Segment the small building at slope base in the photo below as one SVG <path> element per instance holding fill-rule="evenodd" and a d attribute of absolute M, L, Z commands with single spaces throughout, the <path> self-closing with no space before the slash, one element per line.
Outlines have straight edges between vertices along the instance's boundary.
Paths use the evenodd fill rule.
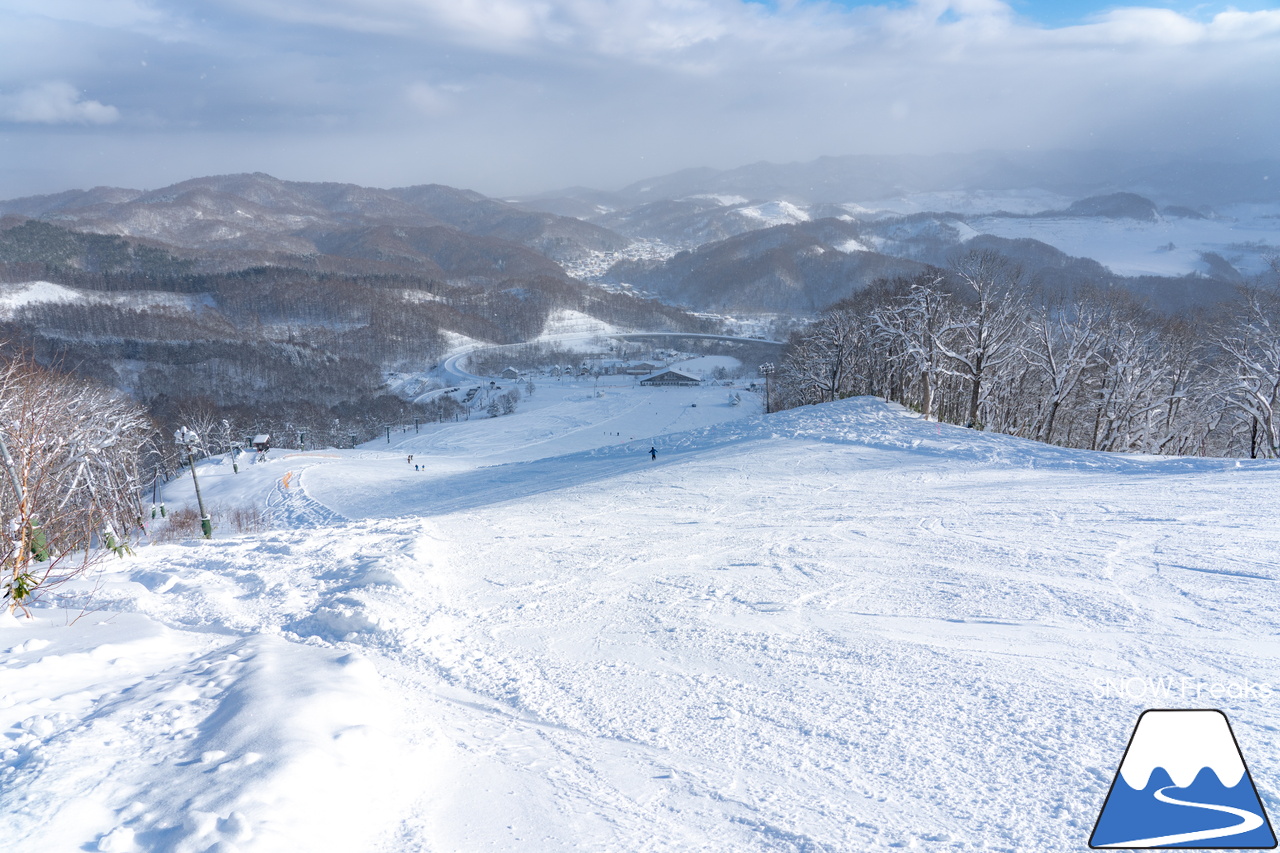
<path fill-rule="evenodd" d="M 702 383 L 699 378 L 675 369 L 667 369 L 652 374 L 639 380 L 640 386 L 697 386 Z"/>

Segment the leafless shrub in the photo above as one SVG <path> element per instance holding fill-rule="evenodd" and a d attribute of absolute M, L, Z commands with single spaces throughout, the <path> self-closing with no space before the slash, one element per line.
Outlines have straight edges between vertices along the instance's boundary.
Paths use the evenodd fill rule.
<path fill-rule="evenodd" d="M 232 506 L 218 505 L 210 508 L 209 512 L 215 534 L 232 535 L 259 533 L 271 529 L 273 519 L 269 510 L 255 506 Z M 170 543 L 202 538 L 199 513 L 194 506 L 169 511 L 163 520 L 157 519 L 151 531 L 151 542 Z"/>
<path fill-rule="evenodd" d="M 0 511 L 3 564 L 0 586 L 7 609 L 26 609 L 40 594 L 81 573 L 98 560 L 113 553 L 123 555 L 141 521 L 139 459 L 152 434 L 151 422 L 137 405 L 112 392 L 40 366 L 21 355 L 0 365 Z"/>

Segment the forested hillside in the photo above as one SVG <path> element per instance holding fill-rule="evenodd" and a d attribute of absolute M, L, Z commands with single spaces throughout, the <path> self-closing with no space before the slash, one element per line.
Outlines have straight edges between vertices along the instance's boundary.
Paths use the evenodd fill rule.
<path fill-rule="evenodd" d="M 408 404 L 385 394 L 383 378 L 387 370 L 431 368 L 456 336 L 492 343 L 512 343 L 536 337 L 554 310 L 575 310 L 617 325 L 644 329 L 705 331 L 709 323 L 653 300 L 590 286 L 567 276 L 555 263 L 527 248 L 495 237 L 479 237 L 442 225 L 413 228 L 369 227 L 350 231 L 326 245 L 334 253 L 286 258 L 284 263 L 213 272 L 180 248 L 107 235 L 79 232 L 51 223 L 11 216 L 0 222 L 0 335 L 9 347 L 30 352 L 43 364 L 56 365 L 132 393 L 163 421 L 192 405 L 233 416 L 239 421 L 295 432 L 304 425 L 316 439 L 346 444 L 351 434 L 368 437 L 389 420 L 413 419 Z"/>
<path fill-rule="evenodd" d="M 1280 260 L 1272 259 L 1270 274 L 1213 311 L 1175 318 L 1152 309 L 1124 290 L 1082 286 L 1068 292 L 1036 285 L 1025 269 L 1000 253 L 981 249 L 958 258 L 949 268 L 883 281 L 831 307 L 793 339 L 774 382 L 773 406 L 792 407 L 870 393 L 902 403 L 930 418 L 1077 448 L 1159 454 L 1264 457 L 1280 457 Z"/>

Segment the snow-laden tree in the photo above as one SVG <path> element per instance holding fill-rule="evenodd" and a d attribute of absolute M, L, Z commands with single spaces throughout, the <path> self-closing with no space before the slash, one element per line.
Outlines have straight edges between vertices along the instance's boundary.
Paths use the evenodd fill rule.
<path fill-rule="evenodd" d="M 152 433 L 151 421 L 137 405 L 111 392 L 44 368 L 20 357 L 0 366 L 0 458 L 4 469 L 0 478 L 0 510 L 5 536 L 3 594 L 8 609 L 22 608 L 44 591 L 81 572 L 103 555 L 123 551 L 142 518 L 139 497 L 142 486 L 139 462 Z"/>
<path fill-rule="evenodd" d="M 1217 342 L 1224 356 L 1221 372 L 1225 387 L 1225 400 L 1250 420 L 1253 433 L 1251 453 L 1272 457 L 1280 456 L 1280 354 L 1280 291 L 1275 287 L 1259 287 L 1247 289 L 1234 321 L 1225 327 Z"/>
<path fill-rule="evenodd" d="M 1122 290 L 1102 290 L 1083 284 L 1055 296 L 1035 292 L 1015 265 L 987 251 L 964 256 L 949 273 L 937 270 L 909 279 L 881 280 L 832 307 L 805 329 L 794 333 L 777 375 L 776 399 L 783 407 L 824 402 L 849 395 L 874 393 L 938 419 L 1073 447 L 1164 454 L 1280 456 L 1280 260 L 1276 264 L 1274 285 L 1255 285 L 1211 327 L 1207 317 L 1173 319 L 1146 308 Z"/>
<path fill-rule="evenodd" d="M 867 323 L 854 312 L 838 307 L 827 311 L 807 329 L 805 334 L 795 341 L 792 349 L 781 365 L 780 380 L 796 405 L 833 401 L 847 394 L 851 383 L 855 378 L 858 350 L 866 345 L 870 330 Z"/>
<path fill-rule="evenodd" d="M 1201 369 L 1197 347 L 1194 342 L 1176 334 L 1174 324 L 1156 317 L 1125 298 L 1113 297 L 1105 300 L 1100 325 L 1100 343 L 1096 351 L 1097 364 L 1084 378 L 1092 410 L 1091 437 L 1087 445 L 1090 449 L 1158 453 L 1177 438 L 1176 418 L 1191 382 Z"/>
<path fill-rule="evenodd" d="M 1059 413 L 1063 406 L 1077 391 L 1083 378 L 1098 362 L 1097 352 L 1101 339 L 1097 301 L 1093 293 L 1071 300 L 1044 300 L 1028 313 L 1024 333 L 1017 346 L 1026 365 L 1040 380 L 1042 390 L 1035 400 L 1035 408 L 1029 437 L 1052 443 Z"/>
<path fill-rule="evenodd" d="M 215 405 L 207 398 L 196 398 L 182 402 L 177 409 L 178 422 L 202 437 L 202 443 L 195 452 L 197 458 L 215 455 L 229 449 L 229 442 L 233 437 L 230 433 L 229 419 L 224 419 Z M 223 422 L 227 420 L 227 428 L 223 428 Z"/>
<path fill-rule="evenodd" d="M 995 251 L 972 251 L 956 261 L 952 273 L 967 290 L 967 300 L 958 300 L 954 311 L 937 336 L 937 346 L 945 358 L 943 370 L 965 380 L 969 389 L 966 426 L 980 427 L 980 410 L 996 376 L 1010 366 L 1018 351 L 1018 336 L 1022 330 L 1025 312 L 1023 271 L 1016 264 Z"/>
<path fill-rule="evenodd" d="M 914 380 L 918 385 L 919 409 L 926 419 L 933 417 L 935 396 L 944 368 L 940 337 L 950 318 L 951 302 L 943 286 L 944 278 L 941 273 L 926 273 L 914 279 L 900 283 L 907 291 L 896 298 L 891 299 L 871 314 L 871 325 L 884 347 L 886 359 L 898 363 L 905 374 L 902 378 L 902 385 L 906 386 Z"/>

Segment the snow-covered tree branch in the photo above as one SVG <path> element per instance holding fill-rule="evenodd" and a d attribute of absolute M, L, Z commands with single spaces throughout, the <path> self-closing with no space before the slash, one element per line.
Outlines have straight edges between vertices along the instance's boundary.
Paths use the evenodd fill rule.
<path fill-rule="evenodd" d="M 5 469 L 0 480 L 0 509 L 5 535 L 3 594 L 8 609 L 22 608 L 44 591 L 85 570 L 95 560 L 114 551 L 120 554 L 140 522 L 140 455 L 152 432 L 150 421 L 137 405 L 108 391 L 40 367 L 26 358 L 16 358 L 0 367 L 0 459 Z"/>

